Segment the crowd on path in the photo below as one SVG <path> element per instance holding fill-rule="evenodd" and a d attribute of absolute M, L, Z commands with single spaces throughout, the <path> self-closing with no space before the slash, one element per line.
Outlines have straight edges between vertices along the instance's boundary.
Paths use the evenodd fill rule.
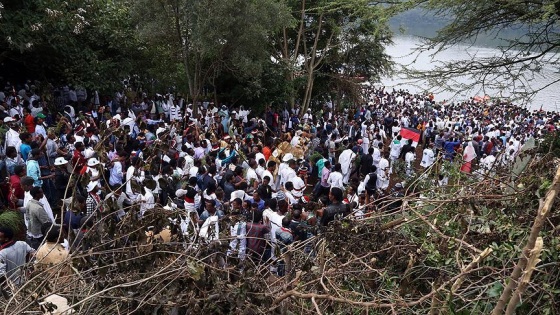
<path fill-rule="evenodd" d="M 2 202 L 7 209 L 21 213 L 26 225 L 26 242 L 15 240 L 14 231 L 7 227 L 0 227 L 0 273 L 17 283 L 18 269 L 31 253 L 37 262 L 64 260 L 74 252 L 87 251 L 87 245 L 81 241 L 95 223 L 102 218 L 119 221 L 133 214 L 142 218 L 155 208 L 180 209 L 188 214 L 181 221 L 181 231 L 186 234 L 189 229 L 198 237 L 210 241 L 219 239 L 220 221 L 225 217 L 235 218 L 227 231 L 230 246 L 227 256 L 259 262 L 276 258 L 285 246 L 306 240 L 334 220 L 348 216 L 362 218 L 375 210 L 375 200 L 386 195 L 403 196 L 403 183 L 390 181 L 392 172 L 405 172 L 401 178 L 429 169 L 439 159 L 460 163 L 461 171 L 480 176 L 491 174 L 495 166 L 511 164 L 525 142 L 532 138 L 538 139 L 556 130 L 560 124 L 557 112 L 532 111 L 504 102 L 475 98 L 459 103 L 436 102 L 432 94 L 416 95 L 404 91 L 370 87 L 365 89 L 363 104 L 339 110 L 330 102 L 313 109 L 267 107 L 262 115 L 256 115 L 247 109 L 205 102 L 193 106 L 184 99 L 170 94 L 149 96 L 142 93 L 132 100 L 120 93 L 101 99 L 96 92 L 90 98 L 85 90 L 65 87 L 57 101 L 64 105 L 58 112 L 29 83 L 17 88 L 8 85 L 0 94 L 0 137 Z M 158 234 L 167 241 L 172 237 L 165 229 Z M 440 186 L 445 184 L 445 175 L 434 179 Z M 282 275 L 281 263 L 274 270 Z M 67 241 L 60 245 L 60 234 Z M 140 209 L 132 214 L 133 205 Z"/>

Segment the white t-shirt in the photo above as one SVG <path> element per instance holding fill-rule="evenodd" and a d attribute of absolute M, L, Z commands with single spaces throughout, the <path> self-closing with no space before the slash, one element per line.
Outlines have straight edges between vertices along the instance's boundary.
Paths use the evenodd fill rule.
<path fill-rule="evenodd" d="M 283 188 L 283 186 L 286 182 L 290 181 L 295 177 L 297 176 L 295 172 L 292 168 L 288 166 L 289 167 L 284 168 L 280 174 L 281 178 L 280 180 L 280 184 Z"/>
<path fill-rule="evenodd" d="M 420 165 L 425 168 L 427 168 L 433 164 L 435 160 L 435 155 L 432 149 L 428 148 L 427 148 L 423 150 L 423 154 L 422 159 Z"/>
<path fill-rule="evenodd" d="M 332 186 L 330 187 L 338 187 L 342 189 L 344 188 L 343 183 L 343 175 L 339 172 L 331 172 L 328 177 L 327 182 L 328 183 Z"/>
<path fill-rule="evenodd" d="M 246 177 L 248 185 L 249 184 L 251 184 L 251 180 L 253 180 L 257 182 L 261 182 L 260 181 L 256 172 L 254 168 L 249 167 L 248 169 L 247 167 Z"/>

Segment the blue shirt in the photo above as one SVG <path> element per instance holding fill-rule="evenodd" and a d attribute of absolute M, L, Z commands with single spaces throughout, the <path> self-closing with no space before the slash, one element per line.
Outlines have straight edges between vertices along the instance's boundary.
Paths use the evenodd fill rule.
<path fill-rule="evenodd" d="M 257 202 L 253 200 L 255 199 L 251 198 L 249 199 L 251 203 L 256 203 L 258 204 L 258 208 L 256 208 L 260 211 L 263 211 L 264 209 L 265 203 L 263 199 L 262 199 L 258 202 Z"/>
<path fill-rule="evenodd" d="M 29 154 L 31 150 L 31 149 L 30 145 L 23 143 L 22 143 L 20 147 L 20 152 L 23 160 L 26 161 L 28 160 Z"/>
<path fill-rule="evenodd" d="M 28 160 L 26 164 L 27 168 L 27 176 L 33 177 L 34 181 L 33 186 L 36 187 L 41 187 L 43 182 L 43 181 L 39 179 L 41 176 L 40 167 L 37 161 L 35 160 Z"/>

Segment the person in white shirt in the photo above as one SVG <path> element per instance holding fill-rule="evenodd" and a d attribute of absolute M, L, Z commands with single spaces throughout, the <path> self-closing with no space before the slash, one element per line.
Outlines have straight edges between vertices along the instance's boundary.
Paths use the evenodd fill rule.
<path fill-rule="evenodd" d="M 276 192 L 278 189 L 275 183 L 276 183 L 275 178 L 273 174 L 276 168 L 276 162 L 274 161 L 268 161 L 267 166 L 268 166 L 266 170 L 263 171 L 262 179 L 263 178 L 267 176 L 270 178 L 269 184 L 272 190 L 272 191 Z"/>
<path fill-rule="evenodd" d="M 411 176 L 413 172 L 413 163 L 415 159 L 415 154 L 413 151 L 409 151 L 405 154 L 406 172 L 407 176 Z"/>
<path fill-rule="evenodd" d="M 383 148 L 383 143 L 379 143 L 379 147 L 375 147 L 374 145 L 373 150 L 374 150 L 372 155 L 373 159 L 373 163 L 371 164 L 377 167 L 379 166 L 379 163 L 382 157 L 381 152 L 381 151 Z"/>
<path fill-rule="evenodd" d="M 296 163 L 295 160 L 291 159 L 292 160 L 289 160 L 287 164 L 288 166 L 279 171 L 280 181 L 280 187 L 284 186 L 285 183 L 292 180 L 293 178 L 297 176 L 295 171 L 296 167 Z"/>
<path fill-rule="evenodd" d="M 16 130 L 16 126 L 12 117 L 7 117 L 5 118 L 4 119 L 4 123 L 8 125 L 10 128 L 6 133 L 5 138 L 6 136 L 5 141 L 4 152 L 7 147 L 11 146 L 15 148 L 19 156 L 20 151 L 20 147 L 22 143 L 21 141 L 19 132 Z"/>
<path fill-rule="evenodd" d="M 140 210 L 139 217 L 143 217 L 145 213 L 149 210 L 153 209 L 155 206 L 155 199 L 151 188 L 155 188 L 155 181 L 152 180 L 147 183 L 146 184 L 146 185 L 142 187 L 144 191 L 144 195 L 139 195 L 140 206 Z M 148 186 L 150 187 L 149 189 Z"/>
<path fill-rule="evenodd" d="M 392 142 L 391 140 L 390 149 L 390 157 L 392 161 L 396 160 L 399 158 L 402 148 L 402 144 L 403 146 L 401 139 L 402 139 L 401 135 L 398 135 Z"/>
<path fill-rule="evenodd" d="M 132 190 L 132 180 L 134 180 L 140 184 L 144 181 L 145 175 L 144 171 L 138 169 L 141 164 L 141 159 L 135 158 L 132 165 L 129 166 L 126 173 L 126 188 L 125 192 L 130 200 L 137 200 L 139 195 Z"/>
<path fill-rule="evenodd" d="M 250 159 L 249 162 L 249 167 L 247 168 L 246 175 L 246 179 L 250 189 L 255 189 L 259 186 L 260 180 L 256 172 L 257 164 L 257 163 L 254 159 Z"/>
<path fill-rule="evenodd" d="M 484 171 L 485 174 L 489 174 L 491 171 L 493 167 L 496 160 L 496 158 L 493 153 L 483 157 L 481 160 L 481 167 Z"/>
<path fill-rule="evenodd" d="M 289 181 L 285 183 L 284 188 L 284 194 L 286 198 L 290 205 L 297 204 L 298 202 L 298 200 L 293 194 L 294 187 L 292 182 L 290 181 Z"/>
<path fill-rule="evenodd" d="M 33 186 L 34 180 L 30 176 L 25 176 L 21 178 L 21 185 L 25 192 L 24 196 L 23 205 L 21 209 L 26 209 L 28 205 L 29 201 L 33 199 L 31 195 L 30 191 Z M 51 207 L 46 197 L 43 195 L 39 202 L 43 207 L 49 218 L 50 218 L 51 222 L 55 222 L 55 218 Z M 26 215 L 24 211 L 24 221 L 27 225 Z"/>
<path fill-rule="evenodd" d="M 293 147 L 299 146 L 300 142 L 299 143 L 300 137 L 300 136 L 302 133 L 301 129 L 300 131 L 299 129 L 297 132 L 296 130 L 295 136 L 291 139 L 290 144 Z"/>
<path fill-rule="evenodd" d="M 427 168 L 431 166 L 435 161 L 435 154 L 433 150 L 433 143 L 430 143 L 428 148 L 425 148 L 423 151 L 422 159 L 420 164 L 423 168 Z"/>
<path fill-rule="evenodd" d="M 44 121 L 46 117 L 43 113 L 38 113 L 35 119 L 36 124 L 35 131 L 35 136 L 41 135 L 44 137 L 42 138 L 47 138 L 47 132 L 44 123 Z"/>
<path fill-rule="evenodd" d="M 344 184 L 348 184 L 349 179 L 354 159 L 355 159 L 356 155 L 352 150 L 352 145 L 349 145 L 346 150 L 343 151 L 340 155 L 338 160 L 340 165 L 341 165 L 341 172 L 343 175 L 343 182 Z"/>
<path fill-rule="evenodd" d="M 341 167 L 340 163 L 337 163 L 334 167 L 334 171 L 330 173 L 326 183 L 330 184 L 330 187 L 337 187 L 343 189 L 344 189 L 343 178 L 343 176 L 341 172 Z"/>
<path fill-rule="evenodd" d="M 262 159 L 256 159 L 256 160 L 258 164 L 257 169 L 256 167 L 255 171 L 257 175 L 261 180 L 262 181 L 263 176 L 263 172 L 267 169 L 265 168 L 266 162 L 266 161 L 263 157 Z"/>
<path fill-rule="evenodd" d="M 305 189 L 306 188 L 307 168 L 305 167 L 300 167 L 298 170 L 298 175 L 292 178 L 293 188 L 292 193 L 295 198 L 298 199 L 302 197 Z"/>
<path fill-rule="evenodd" d="M 122 185 L 123 177 L 124 174 L 122 164 L 125 160 L 125 156 L 121 156 L 117 155 L 113 161 L 112 164 L 110 171 L 109 185 L 110 185 L 112 189 L 115 189 Z"/>
<path fill-rule="evenodd" d="M 270 203 L 269 208 L 264 209 L 263 214 L 263 222 L 271 228 L 270 239 L 271 237 L 271 248 L 272 246 L 271 255 L 271 259 L 275 260 L 276 246 L 276 231 L 282 227 L 282 220 L 285 216 L 288 209 L 288 203 L 284 200 L 280 200 L 277 204 L 276 199 L 271 199 Z M 276 212 L 276 207 L 278 209 Z"/>
<path fill-rule="evenodd" d="M 387 189 L 389 184 L 389 168 L 388 153 L 385 153 L 385 157 L 384 155 L 379 162 L 379 164 L 377 170 L 377 189 L 383 191 Z"/>

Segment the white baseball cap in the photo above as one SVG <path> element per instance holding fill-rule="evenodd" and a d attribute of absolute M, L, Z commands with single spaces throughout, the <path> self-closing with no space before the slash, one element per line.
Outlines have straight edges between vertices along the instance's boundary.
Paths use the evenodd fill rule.
<path fill-rule="evenodd" d="M 6 123 L 8 122 L 12 122 L 15 121 L 13 118 L 8 116 L 9 117 L 5 117 L 3 121 Z"/>

